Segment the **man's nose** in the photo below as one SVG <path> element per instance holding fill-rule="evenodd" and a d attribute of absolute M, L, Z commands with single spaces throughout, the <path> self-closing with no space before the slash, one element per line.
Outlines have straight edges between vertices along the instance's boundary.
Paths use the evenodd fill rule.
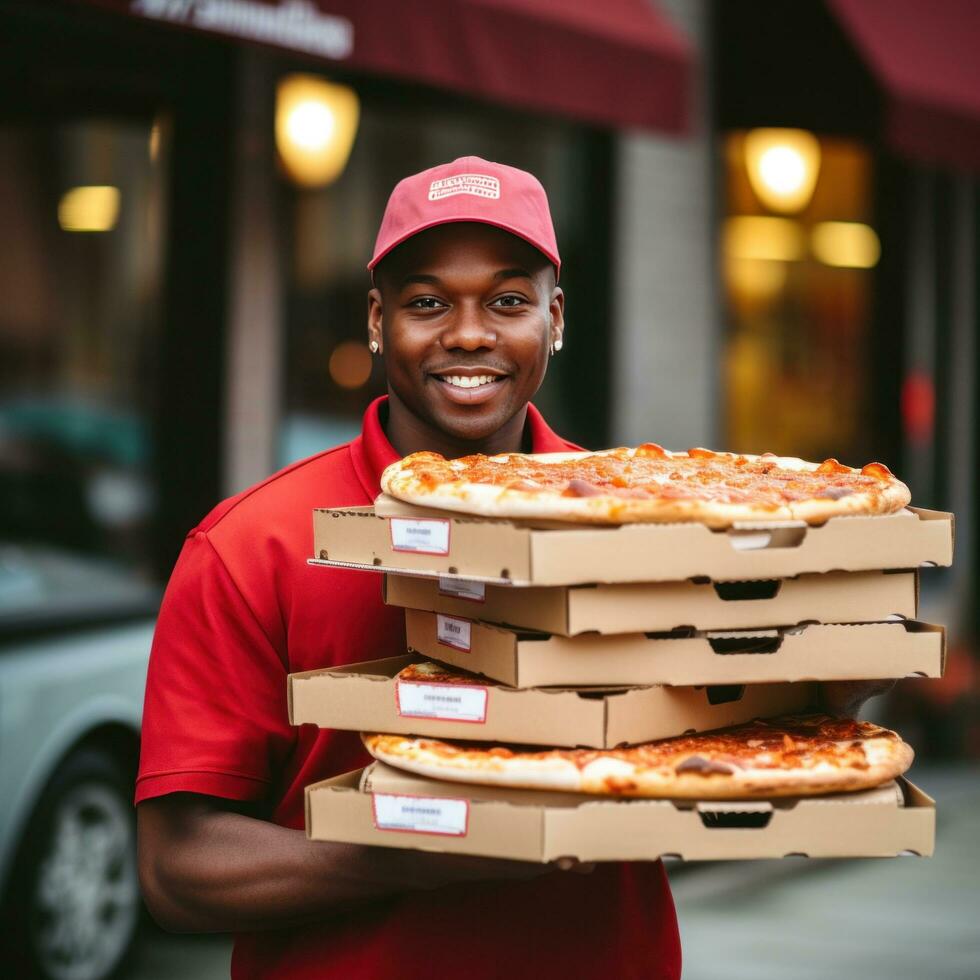
<path fill-rule="evenodd" d="M 497 338 L 496 333 L 480 304 L 459 304 L 455 309 L 440 338 L 442 346 L 447 350 L 457 349 L 472 350 L 495 347 Z"/>

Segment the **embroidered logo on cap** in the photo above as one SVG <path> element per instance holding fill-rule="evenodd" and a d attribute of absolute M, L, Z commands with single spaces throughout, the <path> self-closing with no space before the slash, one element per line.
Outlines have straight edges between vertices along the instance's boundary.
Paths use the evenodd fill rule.
<path fill-rule="evenodd" d="M 496 177 L 478 174 L 459 174 L 434 181 L 429 186 L 428 201 L 433 201 L 460 194 L 466 194 L 489 199 L 500 199 L 500 183 Z"/>

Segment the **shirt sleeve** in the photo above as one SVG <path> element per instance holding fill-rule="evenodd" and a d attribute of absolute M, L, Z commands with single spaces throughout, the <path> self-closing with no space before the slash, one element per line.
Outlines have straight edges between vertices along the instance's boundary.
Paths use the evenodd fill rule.
<path fill-rule="evenodd" d="M 285 659 L 270 640 L 204 531 L 196 531 L 187 539 L 166 590 L 154 636 L 147 678 L 136 802 L 175 792 L 191 792 L 238 800 L 263 799 L 295 736 L 288 722 Z"/>

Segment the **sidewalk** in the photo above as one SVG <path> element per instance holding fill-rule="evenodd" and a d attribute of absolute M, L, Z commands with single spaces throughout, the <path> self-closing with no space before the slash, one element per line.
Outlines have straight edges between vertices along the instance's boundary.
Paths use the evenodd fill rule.
<path fill-rule="evenodd" d="M 912 770 L 913 781 L 938 800 L 937 841 L 935 857 L 850 861 L 809 861 L 805 859 L 670 867 L 684 950 L 684 980 L 741 980 L 855 978 L 862 980 L 978 980 L 980 971 L 980 767 Z"/>

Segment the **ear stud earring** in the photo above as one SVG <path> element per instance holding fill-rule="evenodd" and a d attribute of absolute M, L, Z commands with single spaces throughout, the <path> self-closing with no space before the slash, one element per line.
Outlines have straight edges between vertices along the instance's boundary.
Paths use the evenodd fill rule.
<path fill-rule="evenodd" d="M 373 339 L 369 344 L 369 348 L 372 354 L 378 353 L 379 349 L 379 343 Z"/>
<path fill-rule="evenodd" d="M 559 337 L 551 346 L 550 350 L 552 357 L 563 348 L 563 341 Z"/>

